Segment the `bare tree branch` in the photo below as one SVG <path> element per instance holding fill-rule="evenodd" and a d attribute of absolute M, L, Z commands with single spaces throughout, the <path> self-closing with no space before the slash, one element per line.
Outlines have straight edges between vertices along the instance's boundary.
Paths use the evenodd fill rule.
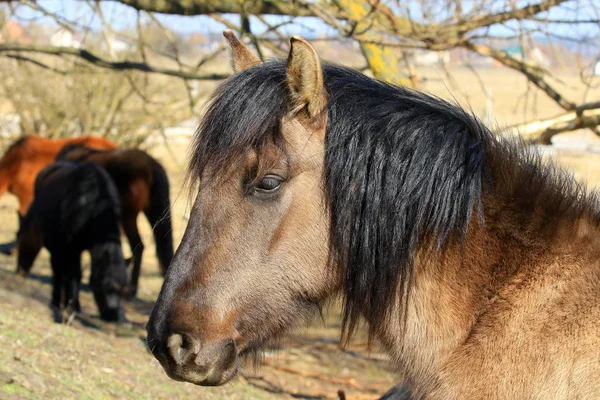
<path fill-rule="evenodd" d="M 58 24 L 62 27 L 70 32 L 74 32 L 74 29 L 70 26 L 69 21 L 67 21 L 63 18 L 54 13 L 51 12 L 40 6 L 34 2 L 30 0 L 21 0 L 23 4 L 27 5 L 29 7 L 42 13 L 47 16 L 51 17 Z"/>
<path fill-rule="evenodd" d="M 169 40 L 171 48 L 174 54 L 174 58 L 179 68 L 180 73 L 184 71 L 184 67 L 180 57 L 178 43 L 177 45 L 176 39 L 172 33 L 157 19 L 153 13 L 147 13 L 152 20 L 161 30 L 164 36 Z M 191 112 L 193 112 L 196 102 L 192 94 L 192 88 L 190 84 L 188 79 L 184 78 L 182 80 L 185 88 L 189 106 Z"/>
<path fill-rule="evenodd" d="M 558 24 L 600 24 L 600 19 L 550 19 L 535 17 L 527 17 L 526 19 L 534 21 L 543 23 Z"/>
<path fill-rule="evenodd" d="M 450 25 L 448 28 L 452 29 L 456 28 L 456 34 L 462 34 L 480 28 L 503 23 L 515 19 L 523 19 L 540 13 L 569 0 L 547 0 L 538 3 L 499 13 L 491 14 L 473 18 L 459 23 Z"/>
<path fill-rule="evenodd" d="M 68 55 L 80 58 L 91 64 L 104 68 L 116 70 L 136 70 L 151 73 L 156 73 L 192 80 L 218 80 L 227 78 L 230 74 L 196 74 L 178 70 L 155 67 L 145 63 L 125 61 L 121 62 L 113 62 L 103 59 L 84 49 L 79 49 L 71 47 L 48 46 L 40 45 L 30 45 L 15 43 L 0 43 L 0 53 L 7 52 L 16 52 L 20 51 L 25 52 L 39 53 L 60 56 Z"/>
<path fill-rule="evenodd" d="M 549 144 L 552 137 L 558 134 L 575 130 L 589 128 L 596 131 L 600 124 L 600 102 L 588 103 L 576 107 L 573 111 L 550 118 L 521 124 L 514 125 L 508 128 L 508 132 L 520 135 L 526 142 L 532 143 Z"/>
<path fill-rule="evenodd" d="M 176 1 L 138 0 L 114 0 L 132 7 L 138 10 L 169 14 L 186 15 L 197 15 L 217 13 L 221 14 L 228 13 L 239 14 L 242 10 L 242 3 L 248 3 L 245 7 L 247 13 L 251 15 L 266 14 L 300 16 L 315 16 L 308 9 L 300 5 L 294 1 L 286 1 L 268 0 L 248 2 L 243 2 L 236 0 L 224 0 L 214 1 L 198 0 Z"/>
<path fill-rule="evenodd" d="M 68 72 L 54 68 L 43 63 L 39 61 L 23 56 L 22 56 L 15 54 L 8 54 L 4 57 L 15 59 L 15 60 L 27 62 L 33 64 L 37 66 L 51 71 L 62 75 L 66 75 L 69 73 Z"/>
<path fill-rule="evenodd" d="M 506 53 L 502 51 L 496 50 L 488 46 L 477 44 L 467 41 L 462 44 L 463 47 L 481 55 L 484 56 L 493 58 L 509 68 L 516 70 L 525 75 L 527 79 L 543 91 L 559 105 L 564 109 L 568 111 L 574 110 L 576 106 L 575 104 L 567 100 L 543 79 L 543 75 L 541 74 L 539 69 L 535 69 L 521 61 L 517 60 Z"/>

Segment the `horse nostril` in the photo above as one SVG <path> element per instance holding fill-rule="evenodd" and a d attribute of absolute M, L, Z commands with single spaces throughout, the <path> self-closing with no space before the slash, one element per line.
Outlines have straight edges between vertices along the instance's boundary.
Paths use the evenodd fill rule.
<path fill-rule="evenodd" d="M 182 351 L 183 337 L 179 334 L 174 334 L 169 337 L 167 347 L 172 358 L 178 364 L 182 364 L 181 360 L 182 356 Z"/>
<path fill-rule="evenodd" d="M 185 364 L 200 351 L 200 342 L 187 334 L 173 334 L 168 338 L 167 345 L 169 353 L 173 360 L 179 365 Z"/>

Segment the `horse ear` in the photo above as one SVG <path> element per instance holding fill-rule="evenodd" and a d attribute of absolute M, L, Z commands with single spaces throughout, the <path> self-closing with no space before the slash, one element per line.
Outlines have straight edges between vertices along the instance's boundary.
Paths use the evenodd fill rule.
<path fill-rule="evenodd" d="M 305 107 L 307 108 L 308 113 L 311 118 L 318 116 L 324 109 L 326 105 L 326 95 L 324 84 L 323 73 L 320 60 L 314 48 L 307 41 L 300 37 L 295 36 L 290 39 L 291 47 L 287 62 L 287 81 L 291 96 L 292 110 L 297 111 Z"/>
<path fill-rule="evenodd" d="M 232 67 L 235 73 L 245 70 L 253 66 L 261 63 L 261 60 L 242 43 L 230 29 L 223 31 L 223 34 L 229 45 L 230 56 Z"/>

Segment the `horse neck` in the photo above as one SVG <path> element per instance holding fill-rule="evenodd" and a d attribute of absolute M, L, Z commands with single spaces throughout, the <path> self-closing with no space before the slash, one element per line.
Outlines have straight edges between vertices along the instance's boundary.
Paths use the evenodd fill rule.
<path fill-rule="evenodd" d="M 106 247 L 117 242 L 120 243 L 120 234 L 119 217 L 115 214 L 114 210 L 105 210 L 95 217 L 89 226 L 91 233 L 89 237 L 92 243 L 91 248 L 99 248 Z"/>
<path fill-rule="evenodd" d="M 549 226 L 542 222 L 551 218 L 543 208 L 524 216 L 517 206 L 508 204 L 505 200 L 486 198 L 484 202 L 484 223 L 474 216 L 463 243 L 450 246 L 441 253 L 422 250 L 417 252 L 413 284 L 411 288 L 405 319 L 396 304 L 394 315 L 399 317 L 382 331 L 379 336 L 408 382 L 435 382 L 439 367 L 469 338 L 481 316 L 494 310 L 499 305 L 495 301 L 517 285 L 521 285 L 542 275 L 558 276 L 570 267 L 576 273 L 586 273 L 585 268 L 597 268 L 600 251 L 600 229 L 592 216 L 584 214 L 576 219 L 563 218 Z"/>
<path fill-rule="evenodd" d="M 104 267 L 106 263 L 102 261 L 107 253 L 115 254 L 122 257 L 120 242 L 113 240 L 108 240 L 104 241 L 98 242 L 91 246 L 89 250 L 91 258 L 92 270 L 92 279 L 97 279 L 102 277 L 106 272 Z"/>
<path fill-rule="evenodd" d="M 457 245 L 447 248 L 441 254 L 423 250 L 417 251 L 413 279 L 404 313 L 397 304 L 393 304 L 392 320 L 388 326 L 380 332 L 379 337 L 392 357 L 392 361 L 400 370 L 401 374 L 411 386 L 416 382 L 434 382 L 438 368 L 460 343 L 464 341 L 479 312 L 479 308 L 486 295 L 484 288 L 489 284 L 489 271 L 492 267 L 484 256 L 490 245 L 485 238 L 474 232 L 479 228 L 472 228 L 467 235 L 463 246 Z M 415 386 L 411 390 L 419 390 Z"/>

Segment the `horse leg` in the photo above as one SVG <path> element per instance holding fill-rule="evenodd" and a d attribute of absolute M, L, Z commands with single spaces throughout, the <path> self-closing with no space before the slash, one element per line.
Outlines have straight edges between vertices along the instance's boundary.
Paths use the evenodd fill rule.
<path fill-rule="evenodd" d="M 52 280 L 52 289 L 51 306 L 57 309 L 60 309 L 60 305 L 62 294 L 62 276 L 54 272 Z"/>
<path fill-rule="evenodd" d="M 80 312 L 79 294 L 80 286 L 82 275 L 81 267 L 80 254 L 77 254 L 70 258 L 68 264 L 67 282 L 67 286 L 66 307 L 70 307 L 71 310 L 75 312 Z"/>
<path fill-rule="evenodd" d="M 138 286 L 138 282 L 141 268 L 141 264 L 144 246 L 138 231 L 137 222 L 137 213 L 124 213 L 123 218 L 123 227 L 133 254 L 133 260 L 134 258 L 133 267 L 131 273 L 128 295 L 132 297 L 136 297 Z"/>
<path fill-rule="evenodd" d="M 18 221 L 18 229 L 20 230 L 23 224 L 23 223 L 25 216 L 21 214 L 20 210 L 18 213 L 17 211 Z"/>
<path fill-rule="evenodd" d="M 18 228 L 17 235 L 23 225 L 23 222 L 28 211 L 33 201 L 34 196 L 33 191 L 35 176 L 31 182 L 31 186 L 26 189 L 21 190 L 20 195 L 18 195 L 19 203 L 19 209 L 17 213 L 18 217 Z"/>
<path fill-rule="evenodd" d="M 60 309 L 60 305 L 62 296 L 63 289 L 64 271 L 63 259 L 55 253 L 51 253 L 51 265 L 53 274 L 52 279 L 52 289 L 51 306 L 57 308 L 55 309 Z"/>

